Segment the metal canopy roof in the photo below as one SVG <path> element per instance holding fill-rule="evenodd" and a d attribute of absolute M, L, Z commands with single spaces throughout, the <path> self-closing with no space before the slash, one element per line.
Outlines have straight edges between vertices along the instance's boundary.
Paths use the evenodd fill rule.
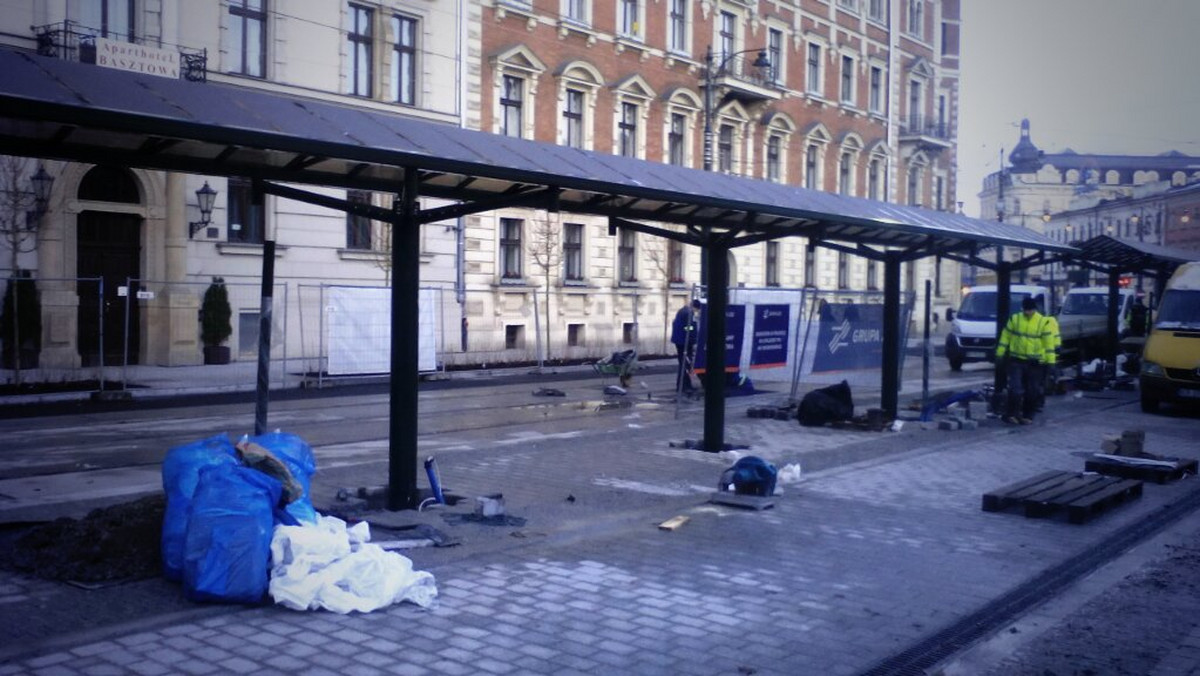
<path fill-rule="evenodd" d="M 815 240 L 904 248 L 908 258 L 1001 245 L 1072 254 L 1076 250 L 1022 227 L 733 176 L 461 129 L 392 113 L 241 87 L 140 75 L 0 49 L 0 150 L 9 154 L 227 176 L 241 176 L 309 184 L 396 192 L 407 169 L 419 171 L 419 194 L 469 201 L 548 188 L 558 192 L 556 206 L 563 211 L 712 228 L 719 233 L 760 233 L 766 238 L 798 234 Z"/>
<path fill-rule="evenodd" d="M 1175 249 L 1148 243 L 1118 238 L 1107 235 L 1100 235 L 1085 241 L 1073 243 L 1081 250 L 1077 258 L 1094 263 L 1111 266 L 1121 271 L 1170 271 L 1184 263 L 1196 260 L 1199 254 L 1182 254 Z"/>

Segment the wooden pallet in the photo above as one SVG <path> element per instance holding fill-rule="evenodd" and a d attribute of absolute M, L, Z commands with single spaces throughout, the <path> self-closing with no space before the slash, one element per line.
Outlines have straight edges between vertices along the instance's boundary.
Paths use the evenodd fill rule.
<path fill-rule="evenodd" d="M 1096 454 L 1085 462 L 1085 470 L 1118 477 L 1151 481 L 1161 484 L 1177 480 L 1188 474 L 1197 475 L 1198 461 L 1194 460 L 1171 458 L 1161 458 L 1158 462 L 1151 464 L 1139 464 L 1136 459 L 1125 460 L 1102 454 Z"/>
<path fill-rule="evenodd" d="M 1057 471 L 1050 471 L 982 495 L 982 511 L 993 512 L 1021 508 L 1027 518 L 1043 518 L 1065 511 L 1068 521 L 1074 524 L 1080 524 L 1128 500 L 1141 497 L 1143 481 L 1091 474 Z"/>

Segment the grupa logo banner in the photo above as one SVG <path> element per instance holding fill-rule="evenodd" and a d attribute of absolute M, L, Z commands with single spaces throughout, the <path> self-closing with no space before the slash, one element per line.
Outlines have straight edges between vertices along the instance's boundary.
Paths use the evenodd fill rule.
<path fill-rule="evenodd" d="M 876 304 L 861 304 L 847 303 L 843 304 L 825 303 L 821 308 L 819 314 L 818 335 L 812 370 L 816 372 L 881 368 L 883 345 L 883 306 Z"/>

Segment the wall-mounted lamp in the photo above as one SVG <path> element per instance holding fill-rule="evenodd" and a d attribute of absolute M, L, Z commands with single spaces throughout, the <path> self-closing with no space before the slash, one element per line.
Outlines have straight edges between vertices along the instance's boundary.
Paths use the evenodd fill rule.
<path fill-rule="evenodd" d="M 196 191 L 197 199 L 201 217 L 200 221 L 189 223 L 189 238 L 193 238 L 199 230 L 211 224 L 211 215 L 217 194 L 217 191 L 211 188 L 206 181 L 202 187 Z"/>
<path fill-rule="evenodd" d="M 32 207 L 25 212 L 25 230 L 36 230 L 41 218 L 48 210 L 48 203 L 54 179 L 46 170 L 44 166 L 39 164 L 38 170 L 30 179 L 32 191 L 17 191 L 18 204 L 29 204 L 28 200 L 32 197 Z"/>

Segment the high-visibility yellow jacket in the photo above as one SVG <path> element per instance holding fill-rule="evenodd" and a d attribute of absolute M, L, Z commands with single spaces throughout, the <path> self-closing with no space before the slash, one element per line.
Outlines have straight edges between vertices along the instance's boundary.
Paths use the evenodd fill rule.
<path fill-rule="evenodd" d="M 1045 358 L 1043 362 L 1049 365 L 1056 365 L 1058 354 L 1062 344 L 1061 335 L 1057 319 L 1053 316 L 1045 316 L 1042 335 Z"/>
<path fill-rule="evenodd" d="M 996 352 L 997 358 L 1008 357 L 1041 363 L 1046 360 L 1046 332 L 1045 317 L 1036 311 L 1028 317 L 1022 312 L 1017 312 L 1011 316 L 1001 333 Z"/>

